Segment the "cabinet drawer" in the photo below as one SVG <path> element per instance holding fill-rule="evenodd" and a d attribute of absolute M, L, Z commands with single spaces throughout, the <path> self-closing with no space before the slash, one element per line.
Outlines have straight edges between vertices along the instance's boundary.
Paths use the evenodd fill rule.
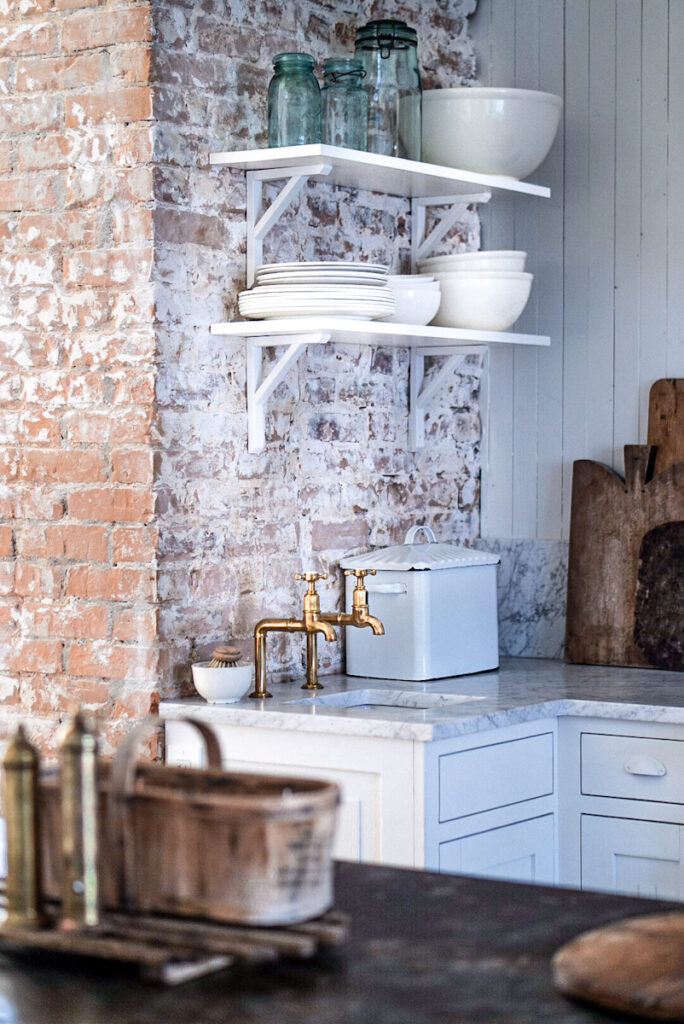
<path fill-rule="evenodd" d="M 581 791 L 583 795 L 684 804 L 684 742 L 677 740 L 589 733 L 582 733 L 581 738 Z"/>
<path fill-rule="evenodd" d="M 439 821 L 444 822 L 550 795 L 554 790 L 553 763 L 553 734 L 549 732 L 529 737 L 497 743 L 443 755 L 439 759 Z"/>

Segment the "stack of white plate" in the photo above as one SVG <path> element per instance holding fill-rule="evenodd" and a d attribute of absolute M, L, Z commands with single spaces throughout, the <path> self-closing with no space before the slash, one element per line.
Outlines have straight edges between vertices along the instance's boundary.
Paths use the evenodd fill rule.
<path fill-rule="evenodd" d="M 439 281 L 442 298 L 434 323 L 440 326 L 482 330 L 503 331 L 512 325 L 522 313 L 529 297 L 534 275 L 524 272 L 526 253 L 522 251 L 479 251 L 422 259 L 417 262 L 421 274 L 432 276 Z"/>
<path fill-rule="evenodd" d="M 388 285 L 388 269 L 380 265 L 345 261 L 315 261 L 264 265 L 256 268 L 254 288 L 239 293 L 239 312 L 247 319 L 258 319 L 326 315 L 361 320 L 387 317 L 394 312 L 394 296 Z"/>

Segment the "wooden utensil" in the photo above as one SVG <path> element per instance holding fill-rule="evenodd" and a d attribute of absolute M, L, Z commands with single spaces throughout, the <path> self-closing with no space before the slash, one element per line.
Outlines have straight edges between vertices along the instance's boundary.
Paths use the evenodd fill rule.
<path fill-rule="evenodd" d="M 654 472 L 660 473 L 676 462 L 684 461 L 684 379 L 660 379 L 651 386 L 649 397 L 648 444 L 657 446 L 657 451 Z"/>
<path fill-rule="evenodd" d="M 555 985 L 565 995 L 587 1001 L 611 1010 L 661 1021 L 684 1021 L 684 914 L 675 912 L 627 919 L 580 935 L 560 949 L 553 958 L 552 967 Z"/>

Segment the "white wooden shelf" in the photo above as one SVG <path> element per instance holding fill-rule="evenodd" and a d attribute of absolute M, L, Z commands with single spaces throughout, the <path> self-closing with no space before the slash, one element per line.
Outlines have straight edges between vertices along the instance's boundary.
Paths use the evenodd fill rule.
<path fill-rule="evenodd" d="M 488 175 L 427 163 L 319 144 L 229 152 L 212 153 L 209 160 L 212 164 L 250 171 L 290 169 L 294 175 L 302 165 L 321 163 L 330 167 L 330 171 L 322 170 L 312 173 L 326 176 L 326 180 L 334 184 L 414 198 L 464 195 L 479 190 L 497 194 L 514 193 L 544 198 L 550 197 L 550 188 L 504 176 Z"/>
<path fill-rule="evenodd" d="M 433 347 L 453 348 L 462 346 L 509 345 L 550 346 L 550 338 L 546 336 L 440 327 L 396 324 L 374 320 L 366 321 L 327 316 L 305 316 L 305 317 L 227 322 L 212 325 L 211 333 L 216 335 L 249 338 L 260 338 L 263 346 L 283 344 L 282 338 L 291 339 L 299 335 L 321 332 L 328 333 L 330 341 L 374 346 Z"/>

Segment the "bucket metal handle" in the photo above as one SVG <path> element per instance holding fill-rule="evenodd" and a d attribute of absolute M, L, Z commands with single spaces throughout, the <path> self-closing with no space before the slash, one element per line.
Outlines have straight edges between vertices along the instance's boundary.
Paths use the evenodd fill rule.
<path fill-rule="evenodd" d="M 426 543 L 435 543 L 436 539 L 435 535 L 431 528 L 425 525 L 413 525 L 408 531 L 405 537 L 404 544 L 410 544 L 414 543 L 417 536 L 422 531 L 425 537 Z"/>
<path fill-rule="evenodd" d="M 136 724 L 121 742 L 112 761 L 108 807 L 109 852 L 113 862 L 113 871 L 119 908 L 132 910 L 135 906 L 137 893 L 137 881 L 134 870 L 135 838 L 129 807 L 130 799 L 134 793 L 136 777 L 139 765 L 136 759 L 141 745 L 151 731 L 163 725 L 162 719 L 152 714 Z M 216 734 L 209 725 L 189 717 L 183 717 L 177 720 L 196 728 L 204 741 L 207 768 L 217 770 L 222 768 L 220 745 Z"/>

